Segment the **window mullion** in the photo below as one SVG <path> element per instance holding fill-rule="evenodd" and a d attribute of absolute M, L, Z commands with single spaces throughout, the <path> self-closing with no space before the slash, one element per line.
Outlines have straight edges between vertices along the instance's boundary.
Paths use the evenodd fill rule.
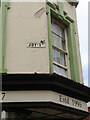
<path fill-rule="evenodd" d="M 61 50 L 63 49 L 56 47 L 58 46 L 52 45 L 53 48 L 56 49 L 61 52 L 67 55 L 67 51 Z"/>
<path fill-rule="evenodd" d="M 54 61 L 53 60 L 53 64 L 54 64 L 66 70 L 67 70 L 67 67 L 64 66 Z"/>

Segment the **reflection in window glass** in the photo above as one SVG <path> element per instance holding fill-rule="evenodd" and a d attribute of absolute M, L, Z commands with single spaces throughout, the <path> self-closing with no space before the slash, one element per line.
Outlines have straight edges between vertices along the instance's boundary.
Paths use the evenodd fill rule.
<path fill-rule="evenodd" d="M 62 75 L 66 77 L 67 75 L 67 71 L 64 69 L 54 64 L 53 63 L 54 72 L 60 75 Z"/>
<path fill-rule="evenodd" d="M 65 66 L 66 65 L 65 62 L 65 54 L 61 53 L 60 56 L 60 61 L 61 65 Z"/>
<path fill-rule="evenodd" d="M 62 38 L 66 38 L 65 37 L 64 33 L 65 34 L 64 32 L 64 28 L 60 28 L 60 35 Z"/>
<path fill-rule="evenodd" d="M 65 42 L 66 41 L 62 40 L 62 49 L 65 50 Z"/>
<path fill-rule="evenodd" d="M 53 49 L 53 60 L 56 62 L 60 64 L 60 54 L 57 50 Z"/>
<path fill-rule="evenodd" d="M 60 37 L 59 37 L 53 33 L 52 34 L 52 39 L 53 45 L 54 45 L 59 48 L 62 48 L 62 42 L 60 41 L 62 41 Z"/>
<path fill-rule="evenodd" d="M 54 22 L 54 32 L 58 34 L 59 36 L 60 34 L 60 27 L 56 24 Z"/>

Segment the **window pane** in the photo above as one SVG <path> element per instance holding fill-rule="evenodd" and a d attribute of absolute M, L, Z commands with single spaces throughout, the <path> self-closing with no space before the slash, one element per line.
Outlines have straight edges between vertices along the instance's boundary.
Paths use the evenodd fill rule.
<path fill-rule="evenodd" d="M 59 36 L 60 34 L 60 29 L 59 25 L 55 24 L 54 25 L 54 32 L 58 34 Z"/>
<path fill-rule="evenodd" d="M 56 51 L 58 50 L 53 49 L 53 60 L 58 63 L 60 64 L 60 52 Z"/>
<path fill-rule="evenodd" d="M 55 45 L 57 47 L 62 48 L 62 43 L 61 38 L 53 33 L 52 34 L 52 41 L 53 45 Z"/>
<path fill-rule="evenodd" d="M 56 44 L 53 42 L 55 41 L 54 38 L 54 33 L 52 33 L 52 45 Z"/>
<path fill-rule="evenodd" d="M 65 50 L 65 42 L 66 41 L 62 40 L 62 49 Z"/>
<path fill-rule="evenodd" d="M 65 38 L 64 30 L 65 29 L 61 27 L 60 30 L 60 36 L 64 38 Z"/>
<path fill-rule="evenodd" d="M 67 77 L 67 71 L 66 70 L 62 68 L 57 66 L 58 65 L 53 64 L 54 72 L 60 75 L 62 75 L 66 77 Z"/>
<path fill-rule="evenodd" d="M 61 65 L 66 66 L 65 61 L 65 54 L 61 53 L 60 56 L 60 61 Z"/>
<path fill-rule="evenodd" d="M 54 22 L 52 22 L 51 25 L 51 30 L 54 31 Z"/>
<path fill-rule="evenodd" d="M 52 22 L 51 25 L 51 30 L 57 34 L 60 35 L 60 26 L 58 25 L 54 22 Z"/>

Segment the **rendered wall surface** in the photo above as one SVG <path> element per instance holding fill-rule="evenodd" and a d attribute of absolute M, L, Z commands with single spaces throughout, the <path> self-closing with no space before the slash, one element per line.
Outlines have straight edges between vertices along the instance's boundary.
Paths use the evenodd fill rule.
<path fill-rule="evenodd" d="M 35 3 L 33 2 L 21 3 L 21 2 L 16 3 L 12 2 L 11 4 L 10 2 L 10 10 L 8 10 L 7 27 L 6 47 L 6 63 L 7 73 L 14 73 L 12 72 L 19 73 L 36 73 L 34 72 L 41 73 L 48 73 L 49 71 L 49 59 L 48 46 L 47 27 L 47 19 L 46 12 L 45 7 L 46 9 L 46 5 L 44 2 L 40 3 L 39 2 Z M 45 40 L 45 48 L 27 48 L 27 43 L 38 43 L 42 40 Z M 41 13 L 39 17 L 38 16 L 36 13 L 41 9 L 43 9 L 42 15 Z"/>

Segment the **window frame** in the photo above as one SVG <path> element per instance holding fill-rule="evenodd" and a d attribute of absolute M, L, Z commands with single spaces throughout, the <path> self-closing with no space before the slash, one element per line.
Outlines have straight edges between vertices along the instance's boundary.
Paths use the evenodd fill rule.
<path fill-rule="evenodd" d="M 62 24 L 58 22 L 60 21 L 56 20 L 54 19 L 56 18 L 51 17 L 51 25 L 53 21 L 53 24 L 55 21 L 55 25 L 56 24 L 64 29 L 64 38 L 59 35 L 51 29 L 51 33 L 56 34 L 57 37 L 58 35 L 60 39 L 61 37 L 62 41 L 63 39 L 65 43 L 65 50 L 62 50 L 64 49 L 57 47 L 59 46 L 53 45 L 53 42 L 52 45 L 52 49 L 54 49 L 60 53 L 61 55 L 61 52 L 64 56 L 65 54 L 65 60 L 64 58 L 65 62 L 65 66 L 60 63 L 57 62 L 53 60 L 53 64 L 65 70 L 68 77 L 68 71 L 67 58 L 68 53 L 67 48 L 67 32 L 66 34 L 67 30 L 66 26 L 65 26 Z M 53 55 L 54 57 L 54 54 Z"/>
<path fill-rule="evenodd" d="M 76 41 L 76 34 L 75 36 L 76 31 L 75 24 L 76 24 L 74 20 L 69 16 L 68 15 L 66 11 L 64 11 L 63 3 L 61 2 L 56 1 L 58 2 L 56 3 L 52 3 L 47 0 L 46 5 L 47 22 L 48 24 L 48 36 L 49 52 L 49 67 L 51 75 L 53 72 L 53 65 L 52 54 L 53 56 L 52 51 L 51 36 L 51 23 L 50 25 L 51 19 L 51 15 L 52 15 L 57 19 L 58 19 L 67 26 L 68 30 L 67 28 L 68 34 L 67 33 L 68 39 L 67 37 L 68 41 L 67 39 L 68 43 L 68 48 L 69 48 L 68 50 L 69 54 L 68 58 L 69 62 L 70 73 L 69 74 L 71 79 L 75 81 L 80 83 L 81 79 L 80 81 L 80 74 L 78 62 L 77 50 Z"/>

